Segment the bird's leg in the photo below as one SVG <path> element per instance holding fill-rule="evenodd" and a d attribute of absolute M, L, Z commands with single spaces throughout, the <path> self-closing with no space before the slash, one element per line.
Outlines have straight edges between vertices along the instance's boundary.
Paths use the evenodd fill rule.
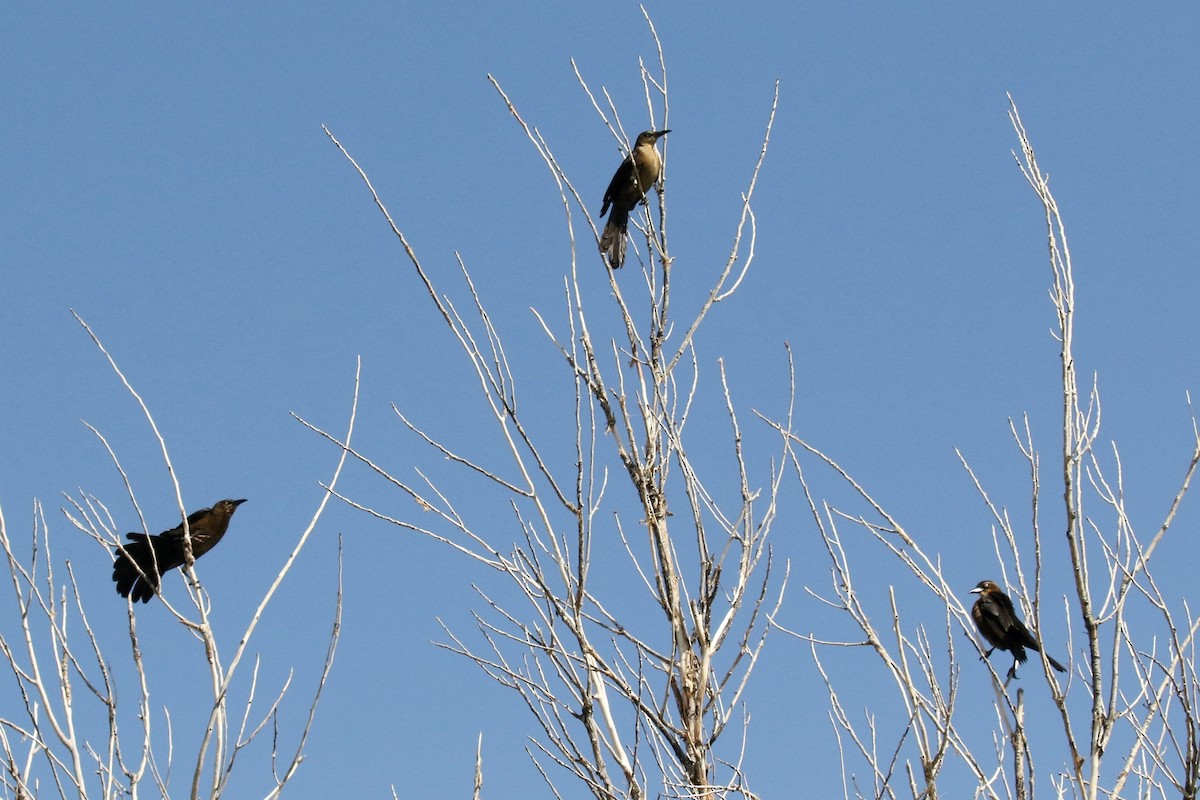
<path fill-rule="evenodd" d="M 994 647 L 989 649 L 981 656 L 980 660 L 985 660 L 989 659 L 991 655 L 995 648 Z"/>

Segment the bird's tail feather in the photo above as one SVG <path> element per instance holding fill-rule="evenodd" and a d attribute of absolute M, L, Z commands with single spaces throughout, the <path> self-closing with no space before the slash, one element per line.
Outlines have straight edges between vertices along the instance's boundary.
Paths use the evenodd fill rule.
<path fill-rule="evenodd" d="M 1046 657 L 1050 665 L 1057 671 L 1061 673 L 1067 671 L 1065 667 L 1054 659 L 1048 655 Z M 1035 643 L 1031 644 L 1027 644 L 1027 646 L 1034 650 L 1041 652 L 1041 648 Z M 1026 659 L 1022 658 L 1019 660 L 1023 661 Z"/>
<path fill-rule="evenodd" d="M 626 252 L 627 238 L 628 212 L 614 206 L 600 238 L 600 251 L 605 254 L 611 267 L 617 269 L 622 268 Z"/>

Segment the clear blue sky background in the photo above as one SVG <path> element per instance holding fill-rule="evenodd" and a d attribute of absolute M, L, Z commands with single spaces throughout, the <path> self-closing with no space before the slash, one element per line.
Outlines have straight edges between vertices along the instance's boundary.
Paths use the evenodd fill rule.
<path fill-rule="evenodd" d="M 289 417 L 289 410 L 337 431 L 345 425 L 357 355 L 364 359 L 359 443 L 399 473 L 436 460 L 400 431 L 389 404 L 455 442 L 470 442 L 481 422 L 457 353 L 357 177 L 320 130 L 325 123 L 361 162 L 430 271 L 452 289 L 458 280 L 452 252 L 461 251 L 524 367 L 561 370 L 527 309 L 562 320 L 561 281 L 568 262 L 561 208 L 546 170 L 484 76 L 493 73 L 597 209 L 619 154 L 574 79 L 568 60 L 613 95 L 631 132 L 647 126 L 637 61 L 657 57 L 637 4 L 255 4 L 241 8 L 143 3 L 104 7 L 9 6 L 0 23 L 0 266 L 0 500 L 10 535 L 26 535 L 34 498 L 46 504 L 59 558 L 71 558 L 98 625 L 124 626 L 105 554 L 57 514 L 63 492 L 95 494 L 128 531 L 138 523 L 108 456 L 80 419 L 99 427 L 122 457 L 153 528 L 174 525 L 175 503 L 156 447 L 138 410 L 68 310 L 88 320 L 146 399 L 166 436 L 191 509 L 227 496 L 248 497 L 225 544 L 200 565 L 228 648 L 315 506 L 338 453 Z M 1014 164 L 1005 92 L 1014 95 L 1067 221 L 1078 277 L 1080 372 L 1100 372 L 1106 440 L 1121 444 L 1131 512 L 1143 532 L 1158 525 L 1191 449 L 1186 391 L 1200 386 L 1196 317 L 1200 167 L 1196 153 L 1200 13 L 1193 4 L 1068 9 L 1028 5 L 781 3 L 743 9 L 731 4 L 651 4 L 665 50 L 672 98 L 668 198 L 681 304 L 693 303 L 724 262 L 777 81 L 782 82 L 779 115 L 757 198 L 758 261 L 738 296 L 719 307 L 699 344 L 708 381 L 724 356 L 747 426 L 754 408 L 778 415 L 786 404 L 786 340 L 797 354 L 800 432 L 846 465 L 968 588 L 997 573 L 988 517 L 952 451 L 959 446 L 1018 520 L 1026 518 L 1023 473 L 1006 422 L 1027 412 L 1048 464 L 1058 444 L 1057 358 L 1041 210 Z M 468 796 L 476 734 L 484 732 L 486 797 L 537 796 L 536 778 L 521 751 L 532 724 L 512 698 L 467 663 L 429 644 L 445 640 L 436 619 L 469 633 L 473 581 L 492 580 L 447 549 L 335 505 L 266 618 L 258 645 L 268 686 L 297 664 L 297 692 L 310 690 L 332 612 L 337 534 L 345 534 L 345 632 L 294 797 L 386 797 L 391 784 L 428 797 Z M 800 786 L 840 791 L 824 697 L 804 644 L 776 637 L 750 696 L 749 777 L 763 797 L 794 796 Z M 842 621 L 820 615 L 800 586 L 826 587 L 827 569 L 793 483 L 775 546 L 795 567 L 783 623 L 840 639 Z M 203 670 L 200 651 L 155 603 L 139 610 L 144 647 L 163 670 L 185 675 Z M 1162 553 L 1168 594 L 1183 594 L 1195 556 L 1194 513 Z M 346 475 L 345 490 L 410 518 L 415 509 L 360 469 Z M 994 723 L 984 674 L 962 701 L 979 707 L 982 742 Z M 876 559 L 859 576 L 869 585 L 907 584 L 894 563 Z M 858 687 L 886 680 L 865 651 L 846 662 Z M 600 260 L 584 247 L 593 292 L 606 292 Z M 1058 551 L 1047 592 L 1066 591 L 1068 574 Z M 259 794 L 263 776 L 248 772 L 237 796 Z M 1032 701 L 1049 701 L 1038 676 L 1025 679 Z M 1043 761 L 1068 758 L 1054 737 Z M 1062 614 L 1047 624 L 1064 641 Z"/>

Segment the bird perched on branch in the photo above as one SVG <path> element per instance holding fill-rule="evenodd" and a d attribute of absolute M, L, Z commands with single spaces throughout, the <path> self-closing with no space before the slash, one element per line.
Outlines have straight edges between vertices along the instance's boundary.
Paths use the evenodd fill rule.
<path fill-rule="evenodd" d="M 1018 616 L 1010 598 L 991 580 L 983 580 L 971 592 L 980 596 L 972 607 L 972 617 L 980 632 L 992 647 L 984 654 L 987 658 L 997 648 L 1011 652 L 1016 660 L 1008 673 L 1009 677 L 1015 676 L 1018 663 L 1027 662 L 1026 648 L 1041 652 L 1041 648 L 1037 640 Z M 1066 668 L 1047 655 L 1048 663 L 1059 672 L 1065 672 Z"/>
<path fill-rule="evenodd" d="M 613 269 L 622 267 L 626 250 L 626 236 L 629 214 L 639 203 L 644 202 L 647 190 L 660 180 L 662 169 L 662 160 L 655 146 L 658 139 L 671 131 L 646 131 L 639 134 L 632 150 L 618 168 L 605 192 L 600 216 L 603 217 L 611 205 L 611 210 L 600 240 L 600 249 Z"/>
<path fill-rule="evenodd" d="M 159 591 L 161 576 L 169 570 L 185 565 L 187 560 L 184 529 L 183 524 L 154 536 L 141 533 L 127 533 L 128 543 L 117 549 L 112 575 L 118 593 L 124 597 L 132 597 L 133 602 L 147 602 Z M 214 547 L 222 538 L 236 509 L 245 499 L 218 501 L 213 507 L 199 510 L 186 517 L 190 538 L 192 560 L 198 559 Z"/>

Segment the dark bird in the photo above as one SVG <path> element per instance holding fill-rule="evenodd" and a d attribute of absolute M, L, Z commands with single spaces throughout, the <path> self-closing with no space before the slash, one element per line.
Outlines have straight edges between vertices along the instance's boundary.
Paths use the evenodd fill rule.
<path fill-rule="evenodd" d="M 1011 652 L 1016 660 L 1008 674 L 1014 677 L 1018 663 L 1023 663 L 1027 661 L 1026 648 L 1041 652 L 1040 644 L 1018 616 L 1010 598 L 991 580 L 983 580 L 971 592 L 980 596 L 972 607 L 972 617 L 980 632 L 992 647 L 984 654 L 987 658 L 997 648 Z M 1048 663 L 1057 671 L 1064 673 L 1067 669 L 1054 659 L 1047 656 Z"/>
<path fill-rule="evenodd" d="M 611 211 L 600 239 L 600 251 L 605 254 L 611 268 L 619 268 L 623 266 L 626 249 L 626 236 L 629 214 L 639 203 L 644 202 L 647 190 L 660 180 L 662 169 L 662 160 L 655 146 L 658 139 L 671 131 L 646 131 L 639 134 L 631 152 L 620 165 L 605 192 L 600 217 L 604 216 L 611 205 Z"/>
<path fill-rule="evenodd" d="M 116 590 L 122 597 L 132 597 L 133 602 L 147 602 L 159 591 L 161 576 L 170 570 L 184 565 L 186 560 L 184 528 L 182 524 L 154 536 L 141 533 L 127 533 L 129 542 L 117 550 L 112 577 L 116 584 Z M 198 559 L 210 550 L 221 540 L 237 507 L 247 500 L 224 499 L 218 502 L 212 507 L 199 510 L 187 517 L 193 560 Z"/>

